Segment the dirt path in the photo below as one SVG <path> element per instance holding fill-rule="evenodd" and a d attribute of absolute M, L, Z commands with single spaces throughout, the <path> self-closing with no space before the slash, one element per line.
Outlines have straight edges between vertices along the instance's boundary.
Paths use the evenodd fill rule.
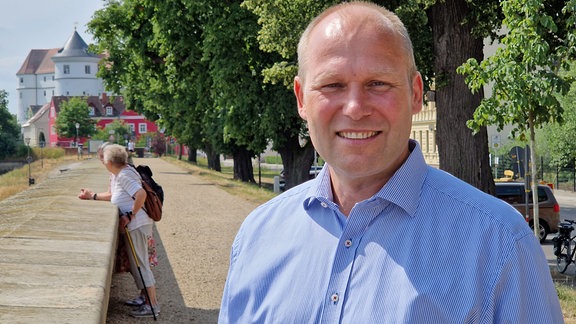
<path fill-rule="evenodd" d="M 158 296 L 161 307 L 158 323 L 216 323 L 222 291 L 228 269 L 230 247 L 233 239 L 242 221 L 256 205 L 229 194 L 208 181 L 190 174 L 186 170 L 159 159 L 137 158 L 133 163 L 149 165 L 153 169 L 155 179 L 162 185 L 165 192 L 164 215 L 162 220 L 156 224 L 155 235 L 159 264 L 153 271 L 157 281 Z M 130 273 L 114 274 L 110 296 L 107 323 L 142 323 L 146 319 L 134 319 L 128 315 L 131 308 L 122 304 L 123 301 L 136 295 L 137 291 Z"/>

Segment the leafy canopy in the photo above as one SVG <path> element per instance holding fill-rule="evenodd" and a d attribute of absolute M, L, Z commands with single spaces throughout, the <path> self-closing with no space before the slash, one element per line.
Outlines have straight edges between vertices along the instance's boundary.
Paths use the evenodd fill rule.
<path fill-rule="evenodd" d="M 513 136 L 518 133 L 523 134 L 528 130 L 531 123 L 537 127 L 549 122 L 562 122 L 563 109 L 555 95 L 567 93 L 572 79 L 559 74 L 559 70 L 568 68 L 568 59 L 574 56 L 574 50 L 570 44 L 574 44 L 574 33 L 570 33 L 563 39 L 557 36 L 558 28 L 553 17 L 543 13 L 544 7 L 542 1 L 528 1 L 508 0 L 501 3 L 505 15 L 504 24 L 506 33 L 501 42 L 503 47 L 497 49 L 496 53 L 480 63 L 475 59 L 470 59 L 458 69 L 459 73 L 466 75 L 466 81 L 472 91 L 476 92 L 486 85 L 491 85 L 493 93 L 491 97 L 484 99 L 475 112 L 472 120 L 467 123 L 469 127 L 477 131 L 481 126 L 494 125 L 501 131 L 506 124 L 514 125 Z M 574 7 L 566 6 L 563 12 L 573 11 Z"/>
<path fill-rule="evenodd" d="M 91 119 L 89 115 L 90 110 L 85 98 L 79 97 L 70 97 L 67 101 L 63 101 L 60 105 L 60 110 L 55 121 L 56 125 L 56 132 L 62 137 L 70 138 L 74 137 L 76 140 L 76 134 L 80 137 L 85 137 L 94 134 L 95 130 L 95 121 Z M 77 131 L 76 124 L 79 123 L 79 127 Z"/>
<path fill-rule="evenodd" d="M 20 137 L 20 129 L 15 115 L 10 114 L 8 107 L 8 93 L 4 90 L 0 90 L 0 159 L 3 159 L 15 153 L 16 151 L 17 143 Z"/>

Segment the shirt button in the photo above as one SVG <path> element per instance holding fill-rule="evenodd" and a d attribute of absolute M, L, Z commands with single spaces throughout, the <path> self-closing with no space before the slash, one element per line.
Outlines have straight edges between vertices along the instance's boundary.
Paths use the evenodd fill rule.
<path fill-rule="evenodd" d="M 346 240 L 344 243 L 345 247 L 348 248 L 352 246 L 352 242 L 349 238 L 349 240 Z"/>
<path fill-rule="evenodd" d="M 329 206 L 324 202 L 322 202 L 321 205 L 322 207 L 326 208 Z"/>
<path fill-rule="evenodd" d="M 335 305 L 338 302 L 339 298 L 338 294 L 334 294 L 331 296 L 331 300 Z"/>

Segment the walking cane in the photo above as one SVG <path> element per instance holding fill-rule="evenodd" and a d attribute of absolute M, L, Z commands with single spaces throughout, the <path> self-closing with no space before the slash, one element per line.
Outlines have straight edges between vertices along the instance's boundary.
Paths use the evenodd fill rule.
<path fill-rule="evenodd" d="M 150 298 L 147 289 L 141 270 L 132 241 L 130 233 L 128 230 L 127 226 L 125 226 L 125 230 L 132 253 L 135 262 L 142 282 L 144 286 L 144 289 L 147 300 L 150 302 L 150 307 L 155 321 L 157 320 L 155 312 Z"/>

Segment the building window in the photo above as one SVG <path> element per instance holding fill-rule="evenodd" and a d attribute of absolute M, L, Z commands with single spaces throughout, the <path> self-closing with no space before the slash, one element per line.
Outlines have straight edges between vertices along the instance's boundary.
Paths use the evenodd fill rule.
<path fill-rule="evenodd" d="M 63 68 L 63 73 L 66 74 L 70 74 L 70 65 L 64 65 Z"/>
<path fill-rule="evenodd" d="M 91 74 L 91 72 L 90 65 L 85 65 L 85 74 Z"/>
<path fill-rule="evenodd" d="M 106 109 L 106 115 L 109 116 L 113 115 L 113 107 L 111 106 L 107 106 Z"/>
<path fill-rule="evenodd" d="M 90 116 L 94 116 L 95 115 L 95 111 L 94 107 L 90 106 L 89 109 L 89 114 Z"/>
<path fill-rule="evenodd" d="M 52 76 L 52 81 L 56 80 L 55 79 L 55 76 Z"/>
<path fill-rule="evenodd" d="M 24 79 L 22 76 L 20 79 L 20 83 L 24 83 Z"/>
<path fill-rule="evenodd" d="M 139 123 L 139 132 L 140 134 L 144 134 L 147 133 L 147 124 L 145 123 Z"/>
<path fill-rule="evenodd" d="M 44 89 L 43 94 L 45 98 L 46 96 L 46 91 Z"/>
<path fill-rule="evenodd" d="M 131 123 L 129 123 L 128 125 L 130 133 L 130 134 L 134 134 L 135 129 L 135 125 Z"/>
<path fill-rule="evenodd" d="M 43 77 L 44 82 L 46 82 L 46 76 Z"/>

